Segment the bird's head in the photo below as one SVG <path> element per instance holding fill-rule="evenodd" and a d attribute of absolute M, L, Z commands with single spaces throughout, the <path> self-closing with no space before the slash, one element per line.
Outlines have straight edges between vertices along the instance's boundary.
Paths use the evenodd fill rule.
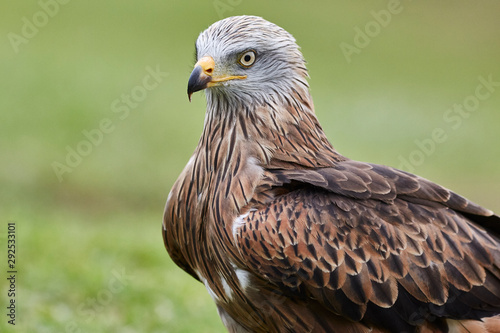
<path fill-rule="evenodd" d="M 188 86 L 188 93 L 189 99 L 194 92 L 205 89 L 208 101 L 221 98 L 231 101 L 250 102 L 261 104 L 270 98 L 274 100 L 283 96 L 287 96 L 297 85 L 307 89 L 307 72 L 304 59 L 292 35 L 278 26 L 259 17 L 253 16 L 237 16 L 224 19 L 215 23 L 199 35 L 196 44 L 196 63 L 189 79 Z"/>

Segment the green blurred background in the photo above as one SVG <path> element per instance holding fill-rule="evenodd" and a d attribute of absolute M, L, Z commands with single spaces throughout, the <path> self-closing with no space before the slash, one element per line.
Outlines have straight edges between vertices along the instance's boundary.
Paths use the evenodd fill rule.
<path fill-rule="evenodd" d="M 480 76 L 500 82 L 500 3 L 496 1 L 401 1 L 390 21 L 377 31 L 372 13 L 387 9 L 390 1 L 263 1 L 259 0 L 183 1 L 70 1 L 55 8 L 52 1 L 44 0 L 53 15 L 44 22 L 43 6 L 35 0 L 15 1 L 0 0 L 0 168 L 1 305 L 4 310 L 7 299 L 5 242 L 8 221 L 17 223 L 17 326 L 11 328 L 2 310 L 0 331 L 40 332 L 223 332 L 216 310 L 203 286 L 174 266 L 164 249 L 160 229 L 164 202 L 173 183 L 190 156 L 202 130 L 205 102 L 203 93 L 197 93 L 189 104 L 185 90 L 193 62 L 194 43 L 199 32 L 223 17 L 242 14 L 260 15 L 294 34 L 309 64 L 311 88 L 318 116 L 328 136 L 339 151 L 350 158 L 400 167 L 402 159 L 413 160 L 411 171 L 439 183 L 491 209 L 500 212 L 500 129 L 500 86 L 473 111 L 449 123 L 443 118 L 454 104 L 460 104 L 475 93 Z M 340 47 L 342 42 L 355 46 L 356 27 L 364 31 L 366 24 L 372 28 L 369 45 L 360 49 L 347 61 Z M 87 155 L 59 179 L 53 169 L 54 162 L 66 164 L 68 149 L 87 149 Z M 147 68 L 169 74 L 145 96 L 140 95 Z M 122 96 L 134 92 L 140 98 L 127 115 L 113 112 L 112 104 L 123 107 Z M 84 132 L 98 129 L 103 119 L 109 119 L 108 131 L 89 148 Z M 23 25 L 36 19 L 40 28 L 17 47 L 11 38 L 23 35 Z M 434 129 L 441 128 L 447 137 L 442 143 L 429 144 Z M 420 149 L 415 140 L 428 145 Z"/>

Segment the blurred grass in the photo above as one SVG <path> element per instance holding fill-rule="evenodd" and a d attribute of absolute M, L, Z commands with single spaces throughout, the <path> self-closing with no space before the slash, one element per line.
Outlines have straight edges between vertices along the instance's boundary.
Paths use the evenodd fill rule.
<path fill-rule="evenodd" d="M 444 185 L 499 213 L 500 165 L 500 88 L 454 131 L 441 118 L 447 109 L 475 92 L 478 75 L 500 81 L 500 22 L 497 17 L 500 6 L 497 1 L 483 1 L 480 6 L 469 1 L 419 2 L 401 1 L 403 9 L 348 65 L 339 47 L 340 42 L 353 44 L 354 26 L 362 27 L 373 18 L 369 12 L 387 8 L 387 1 L 318 1 L 314 5 L 296 1 L 245 1 L 193 2 L 151 1 L 69 2 L 15 54 L 6 35 L 10 32 L 20 34 L 24 15 L 29 18 L 41 8 L 35 0 L 19 2 L 0 1 L 0 77 L 0 158 L 0 191 L 2 234 L 9 220 L 17 221 L 19 265 L 18 331 L 55 332 L 119 331 L 124 332 L 220 332 L 222 328 L 213 303 L 202 286 L 172 264 L 162 245 L 160 227 L 163 205 L 170 188 L 192 153 L 202 129 L 205 105 L 203 93 L 195 95 L 191 104 L 187 102 L 186 83 L 193 64 L 193 44 L 199 32 L 220 18 L 214 3 L 229 4 L 224 15 L 255 14 L 281 25 L 295 36 L 309 64 L 311 86 L 319 121 L 338 150 L 351 158 L 399 167 L 399 156 L 407 157 L 417 148 L 414 141 L 429 138 L 434 127 L 446 128 L 448 137 L 414 172 Z M 96 129 L 103 118 L 111 118 L 115 127 L 60 183 L 50 165 L 55 161 L 64 163 L 67 146 L 74 147 L 85 138 L 81 131 Z M 111 110 L 111 103 L 142 83 L 148 65 L 169 74 L 123 121 Z M 92 314 L 88 301 L 106 290 L 114 271 L 123 268 L 134 279 Z M 6 329 L 5 317 L 0 323 L 1 332 Z M 6 300 L 3 286 L 1 300 Z"/>

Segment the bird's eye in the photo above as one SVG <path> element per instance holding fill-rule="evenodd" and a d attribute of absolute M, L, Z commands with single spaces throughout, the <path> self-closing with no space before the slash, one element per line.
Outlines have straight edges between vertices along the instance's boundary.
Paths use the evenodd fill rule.
<path fill-rule="evenodd" d="M 253 65 L 256 59 L 256 55 L 255 51 L 252 50 L 244 52 L 241 56 L 240 55 L 239 62 L 240 64 L 245 67 L 249 67 Z"/>

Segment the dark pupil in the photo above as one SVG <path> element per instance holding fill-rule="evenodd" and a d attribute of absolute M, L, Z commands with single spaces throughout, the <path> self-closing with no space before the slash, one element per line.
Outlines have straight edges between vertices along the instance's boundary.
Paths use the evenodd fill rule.
<path fill-rule="evenodd" d="M 246 61 L 244 62 L 249 62 L 251 60 L 251 56 L 249 55 L 245 55 L 244 60 Z"/>

